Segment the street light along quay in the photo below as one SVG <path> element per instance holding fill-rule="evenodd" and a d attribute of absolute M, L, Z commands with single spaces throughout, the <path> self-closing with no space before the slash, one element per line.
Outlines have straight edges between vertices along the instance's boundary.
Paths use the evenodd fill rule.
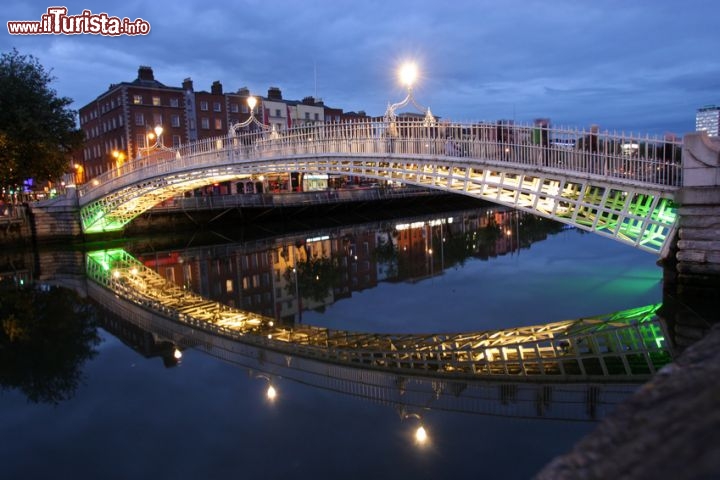
<path fill-rule="evenodd" d="M 117 169 L 121 168 L 125 161 L 127 157 L 127 156 L 123 151 L 117 150 L 113 150 L 112 153 L 113 158 L 115 158 L 116 167 Z"/>

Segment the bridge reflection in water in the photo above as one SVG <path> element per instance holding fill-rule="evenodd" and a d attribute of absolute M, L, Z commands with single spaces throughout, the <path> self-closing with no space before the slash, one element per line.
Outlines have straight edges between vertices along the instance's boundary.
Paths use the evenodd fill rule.
<path fill-rule="evenodd" d="M 100 305 L 111 306 L 113 313 L 181 349 L 195 348 L 251 370 L 256 377 L 264 379 L 277 392 L 280 377 L 381 402 L 396 407 L 401 418 L 420 418 L 432 409 L 539 418 L 590 420 L 600 417 L 673 358 L 663 324 L 656 315 L 658 304 L 602 316 L 557 322 L 542 325 L 475 332 L 422 334 L 379 334 L 336 330 L 308 325 L 279 325 L 273 318 L 230 307 L 191 292 L 168 281 L 123 250 L 117 249 L 87 253 L 88 292 Z"/>

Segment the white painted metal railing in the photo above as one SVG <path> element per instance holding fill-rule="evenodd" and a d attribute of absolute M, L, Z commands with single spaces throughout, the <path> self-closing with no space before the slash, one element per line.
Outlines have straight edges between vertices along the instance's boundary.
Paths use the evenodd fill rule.
<path fill-rule="evenodd" d="M 304 157 L 367 157 L 405 159 L 456 158 L 464 162 L 495 163 L 524 168 L 554 169 L 585 175 L 594 175 L 631 182 L 638 186 L 643 185 L 674 188 L 681 186 L 681 142 L 655 137 L 591 131 L 579 129 L 558 129 L 519 125 L 480 123 L 442 123 L 432 126 L 416 121 L 386 122 L 364 122 L 314 125 L 295 128 L 279 133 L 263 132 L 224 136 L 202 140 L 181 146 L 175 150 L 160 150 L 128 162 L 99 176 L 77 189 L 82 204 L 102 197 L 122 186 L 136 183 L 146 179 L 188 170 L 246 162 L 264 162 L 270 164 L 275 160 Z"/>

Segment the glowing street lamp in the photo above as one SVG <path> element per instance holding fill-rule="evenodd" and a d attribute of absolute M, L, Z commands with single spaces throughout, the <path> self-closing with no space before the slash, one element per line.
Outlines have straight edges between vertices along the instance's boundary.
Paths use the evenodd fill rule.
<path fill-rule="evenodd" d="M 76 184 L 80 184 L 84 183 L 85 179 L 84 178 L 84 169 L 83 165 L 76 163 L 74 163 L 73 167 L 75 171 L 75 182 Z"/>
<path fill-rule="evenodd" d="M 154 132 L 156 136 L 157 140 L 156 141 L 156 145 L 159 145 L 161 140 L 161 136 L 163 132 L 163 127 L 160 125 L 158 125 L 154 127 Z"/>
<path fill-rule="evenodd" d="M 125 153 L 123 151 L 117 150 L 113 150 L 111 153 L 114 158 L 115 158 L 116 162 L 116 168 L 121 168 L 125 161 L 127 157 Z"/>
<path fill-rule="evenodd" d="M 247 99 L 247 103 L 250 111 L 250 116 L 254 116 L 254 111 L 257 104 L 257 98 L 253 96 L 249 96 Z"/>
<path fill-rule="evenodd" d="M 147 134 L 148 142 L 149 143 L 154 140 L 154 143 L 152 145 L 148 145 L 147 149 L 160 148 L 163 146 L 161 142 L 161 136 L 163 132 L 163 128 L 160 124 L 154 127 L 153 131 Z"/>
<path fill-rule="evenodd" d="M 402 66 L 399 72 L 400 79 L 402 84 L 405 85 L 408 90 L 412 89 L 413 84 L 417 77 L 417 66 L 413 63 L 409 62 Z"/>
<path fill-rule="evenodd" d="M 418 70 L 416 64 L 412 62 L 407 62 L 401 66 L 398 73 L 401 84 L 405 87 L 407 92 L 406 96 L 402 101 L 388 105 L 385 115 L 385 122 L 394 122 L 396 117 L 397 110 L 411 104 L 419 111 L 425 114 L 424 124 L 427 126 L 435 125 L 436 121 L 429 108 L 425 108 L 418 104 L 413 95 L 413 86 L 418 76 Z"/>
<path fill-rule="evenodd" d="M 165 129 L 160 125 L 156 125 L 151 132 L 146 133 L 147 143 L 148 145 L 145 147 L 139 147 L 137 150 L 137 154 L 138 158 L 143 154 L 149 154 L 153 150 L 174 151 L 173 149 L 165 147 L 164 143 L 162 141 L 162 135 Z M 179 151 L 177 153 L 179 156 Z"/>
<path fill-rule="evenodd" d="M 249 109 L 250 115 L 248 119 L 242 122 L 235 123 L 229 127 L 229 135 L 233 135 L 237 133 L 237 130 L 248 126 L 254 123 L 264 130 L 268 130 L 271 128 L 262 123 L 255 115 L 255 109 L 257 105 L 258 101 L 256 97 L 252 96 L 248 96 L 246 101 Z"/>

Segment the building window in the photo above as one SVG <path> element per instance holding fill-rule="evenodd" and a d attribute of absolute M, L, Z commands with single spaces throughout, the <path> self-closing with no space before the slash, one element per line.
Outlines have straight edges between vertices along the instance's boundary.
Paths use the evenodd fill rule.
<path fill-rule="evenodd" d="M 171 118 L 171 126 L 174 127 L 179 127 L 180 125 L 180 116 L 178 115 L 172 115 Z"/>
<path fill-rule="evenodd" d="M 238 105 L 234 103 L 231 103 L 230 106 L 230 111 L 233 113 L 238 113 L 239 109 Z"/>
<path fill-rule="evenodd" d="M 181 144 L 181 137 L 178 135 L 173 135 L 172 139 L 173 143 L 173 147 L 179 147 Z"/>
<path fill-rule="evenodd" d="M 242 113 L 249 113 L 249 107 L 246 105 L 242 105 L 241 109 Z"/>
<path fill-rule="evenodd" d="M 222 130 L 222 119 L 216 118 L 215 120 L 214 118 L 215 128 L 217 130 Z"/>
<path fill-rule="evenodd" d="M 200 110 L 203 111 L 208 111 L 208 102 L 206 101 L 201 101 L 200 104 Z"/>
<path fill-rule="evenodd" d="M 163 122 L 162 115 L 157 113 L 156 112 L 153 116 L 154 124 L 156 126 L 162 126 Z"/>
<path fill-rule="evenodd" d="M 315 113 L 314 115 L 314 119 L 315 121 L 319 121 L 319 113 Z"/>
<path fill-rule="evenodd" d="M 209 129 L 209 119 L 206 117 L 202 117 L 201 120 L 201 128 L 205 129 Z"/>
<path fill-rule="evenodd" d="M 146 142 L 146 138 L 145 135 L 137 134 L 136 137 L 136 142 L 137 148 L 144 148 L 146 147 L 145 142 Z"/>
<path fill-rule="evenodd" d="M 135 118 L 135 124 L 139 126 L 145 125 L 144 115 L 141 113 L 136 113 Z"/>
<path fill-rule="evenodd" d="M 133 103 L 137 105 L 142 104 L 142 96 L 140 95 L 134 95 L 133 99 Z"/>
<path fill-rule="evenodd" d="M 176 98 L 171 98 L 170 101 L 170 106 L 175 108 L 179 107 L 179 100 Z"/>
<path fill-rule="evenodd" d="M 276 109 L 275 111 L 275 115 L 276 117 L 280 117 L 281 115 L 281 111 L 280 109 Z"/>
<path fill-rule="evenodd" d="M 152 98 L 152 102 L 153 106 L 161 106 L 161 98 L 158 96 L 153 96 Z"/>
<path fill-rule="evenodd" d="M 226 282 L 226 292 L 228 293 L 232 293 L 234 289 L 233 288 L 233 280 L 231 279 L 227 279 Z"/>
<path fill-rule="evenodd" d="M 220 102 L 214 102 L 213 105 L 213 110 L 216 112 L 221 112 L 221 106 Z"/>
<path fill-rule="evenodd" d="M 305 112 L 305 114 L 304 115 L 306 120 L 309 120 L 310 118 L 310 114 L 309 112 Z"/>

